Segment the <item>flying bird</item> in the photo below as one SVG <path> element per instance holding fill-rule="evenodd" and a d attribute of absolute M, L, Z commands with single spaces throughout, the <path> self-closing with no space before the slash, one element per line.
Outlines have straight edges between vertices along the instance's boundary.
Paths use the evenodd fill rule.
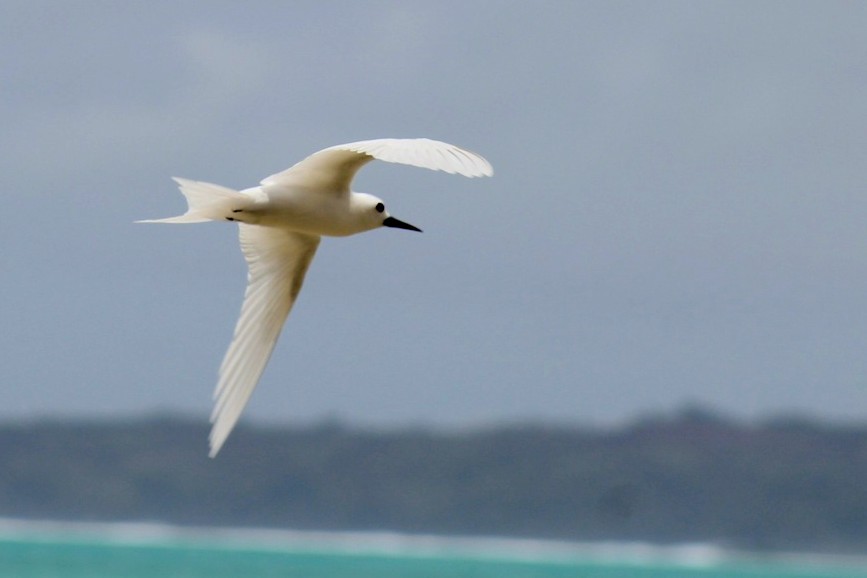
<path fill-rule="evenodd" d="M 353 177 L 362 166 L 375 159 L 473 177 L 492 176 L 493 170 L 488 161 L 478 154 L 444 142 L 420 138 L 416 139 L 375 139 L 333 146 L 316 152 L 288 169 L 265 178 L 258 186 L 239 191 L 205 182 L 174 178 L 188 203 L 188 210 L 183 215 L 162 219 L 137 221 L 152 223 L 193 223 L 209 221 L 227 221 L 238 223 L 241 248 L 248 265 L 248 282 L 243 303 L 231 343 L 220 366 L 218 382 L 214 393 L 215 405 L 211 415 L 210 457 L 216 456 L 239 419 L 270 357 L 285 321 L 299 293 L 322 236 L 349 236 L 384 226 L 421 232 L 419 228 L 391 216 L 382 200 L 372 195 L 350 190 Z"/>

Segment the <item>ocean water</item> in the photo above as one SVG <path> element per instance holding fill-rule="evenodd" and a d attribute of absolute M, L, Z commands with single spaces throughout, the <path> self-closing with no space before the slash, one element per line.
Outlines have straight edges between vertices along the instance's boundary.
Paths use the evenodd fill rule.
<path fill-rule="evenodd" d="M 577 544 L 524 540 L 426 537 L 390 534 L 322 533 L 241 530 L 181 529 L 151 524 L 77 525 L 5 521 L 0 522 L 0 578 L 295 578 L 714 578 L 867 578 L 867 562 L 861 559 L 781 555 L 757 557 L 729 552 L 707 545 L 688 545 L 673 547 L 656 547 L 640 544 Z"/>

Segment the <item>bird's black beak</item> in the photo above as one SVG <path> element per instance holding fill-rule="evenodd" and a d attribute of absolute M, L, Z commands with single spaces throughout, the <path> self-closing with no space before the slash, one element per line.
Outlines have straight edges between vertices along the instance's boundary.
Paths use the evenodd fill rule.
<path fill-rule="evenodd" d="M 412 225 L 405 222 L 399 220 L 393 217 L 389 216 L 383 222 L 383 226 L 394 228 L 398 228 L 420 232 L 422 232 L 422 230 Z"/>

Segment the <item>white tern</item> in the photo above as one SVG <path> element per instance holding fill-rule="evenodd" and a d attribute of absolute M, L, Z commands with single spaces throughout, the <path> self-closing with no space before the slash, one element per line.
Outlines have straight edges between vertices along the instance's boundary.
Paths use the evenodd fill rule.
<path fill-rule="evenodd" d="M 477 154 L 443 142 L 421 138 L 417 139 L 376 139 L 333 146 L 315 153 L 286 170 L 265 178 L 258 186 L 239 191 L 210 183 L 174 178 L 188 203 L 188 211 L 181 216 L 140 222 L 163 223 L 192 223 L 208 221 L 238 222 L 241 248 L 249 267 L 247 288 L 234 336 L 220 367 L 218 383 L 214 394 L 215 406 L 211 415 L 210 456 L 215 457 L 237 422 L 265 367 L 299 291 L 322 236 L 347 236 L 385 226 L 416 231 L 421 229 L 390 216 L 382 200 L 372 195 L 351 191 L 350 186 L 355 173 L 369 161 L 376 159 L 472 177 L 492 176 L 493 170 L 487 160 Z"/>

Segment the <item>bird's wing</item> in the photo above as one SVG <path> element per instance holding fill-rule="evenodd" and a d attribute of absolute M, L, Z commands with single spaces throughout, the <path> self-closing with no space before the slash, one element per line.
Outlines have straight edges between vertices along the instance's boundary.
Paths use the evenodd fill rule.
<path fill-rule="evenodd" d="M 337 194 L 348 193 L 355 173 L 366 163 L 374 159 L 409 165 L 471 177 L 490 176 L 494 173 L 491 165 L 482 156 L 450 144 L 434 140 L 421 138 L 417 139 L 376 139 L 333 146 L 315 153 L 286 170 L 268 177 L 260 182 L 265 187 L 296 187 Z"/>
<path fill-rule="evenodd" d="M 249 266 L 248 281 L 240 317 L 235 328 L 234 337 L 220 368 L 219 381 L 214 395 L 216 402 L 211 418 L 213 426 L 210 435 L 210 456 L 215 457 L 238 420 L 254 389 L 267 363 L 285 321 L 300 290 L 306 273 L 320 241 L 320 237 L 286 231 L 280 229 L 240 223 L 239 235 L 241 247 Z"/>

